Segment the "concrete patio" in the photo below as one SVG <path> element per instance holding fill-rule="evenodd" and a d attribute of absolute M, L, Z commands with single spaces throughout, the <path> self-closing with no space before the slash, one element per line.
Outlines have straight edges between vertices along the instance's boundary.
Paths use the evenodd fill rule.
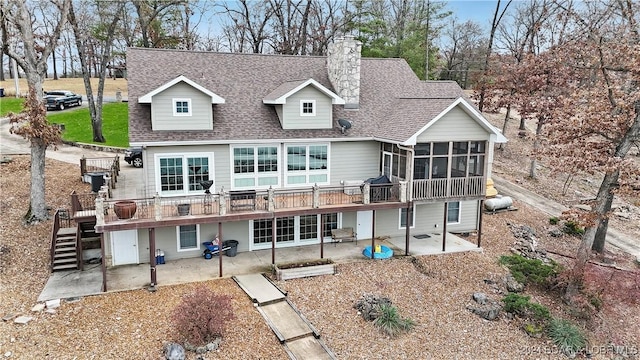
<path fill-rule="evenodd" d="M 100 294 L 102 281 L 100 265 L 87 265 L 84 271 L 66 271 L 52 273 L 50 278 L 38 300 L 43 301 L 58 298 L 77 297 Z M 203 281 L 220 278 L 220 258 L 215 256 L 211 259 L 197 258 L 174 260 L 169 260 L 164 264 L 156 265 L 157 282 L 159 287 L 184 283 Z M 226 277 L 271 271 L 271 249 L 246 252 L 240 252 L 234 257 L 222 256 L 222 276 Z M 442 252 L 442 234 L 429 234 L 428 238 L 419 239 L 410 237 L 409 256 L 416 256 L 442 254 L 469 251 L 482 251 L 477 245 L 448 232 L 446 239 L 446 251 Z M 147 288 L 150 283 L 150 267 L 148 263 L 135 265 L 126 265 L 107 268 L 107 292 Z M 338 263 L 345 263 L 357 261 L 371 261 L 361 253 L 365 246 L 371 245 L 371 240 L 361 240 L 357 242 L 324 243 L 324 258 L 329 258 Z M 320 244 L 313 245 L 275 249 L 275 263 L 283 263 L 320 258 Z M 394 257 L 405 255 L 405 237 L 376 239 L 376 244 L 385 245 L 394 250 Z"/>

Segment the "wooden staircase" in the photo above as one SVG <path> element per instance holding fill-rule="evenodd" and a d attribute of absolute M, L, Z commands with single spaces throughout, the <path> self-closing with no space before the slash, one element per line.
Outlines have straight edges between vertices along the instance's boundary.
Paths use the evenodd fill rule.
<path fill-rule="evenodd" d="M 59 228 L 56 233 L 53 245 L 52 264 L 52 271 L 71 270 L 81 269 L 81 265 L 78 254 L 81 251 L 78 240 L 80 235 L 77 227 L 68 227 L 64 228 Z"/>
<path fill-rule="evenodd" d="M 78 270 L 83 270 L 82 241 L 82 227 L 76 226 L 72 226 L 71 220 L 66 209 L 58 209 L 54 216 L 53 226 L 51 234 L 51 244 L 50 251 L 51 271 Z"/>

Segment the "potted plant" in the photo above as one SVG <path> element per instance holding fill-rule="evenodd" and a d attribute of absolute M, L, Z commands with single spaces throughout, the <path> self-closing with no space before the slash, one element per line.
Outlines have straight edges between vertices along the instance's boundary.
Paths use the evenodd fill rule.
<path fill-rule="evenodd" d="M 119 219 L 130 219 L 135 215 L 137 208 L 135 201 L 128 200 L 118 201 L 118 202 L 114 203 L 114 212 Z"/>
<path fill-rule="evenodd" d="M 189 215 L 190 211 L 190 204 L 188 203 L 180 203 L 182 204 L 177 204 L 177 207 L 178 215 L 181 216 Z"/>

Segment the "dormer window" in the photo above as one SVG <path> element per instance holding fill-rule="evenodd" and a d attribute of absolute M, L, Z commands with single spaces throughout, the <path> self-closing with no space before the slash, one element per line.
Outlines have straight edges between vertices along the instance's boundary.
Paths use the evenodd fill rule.
<path fill-rule="evenodd" d="M 174 99 L 173 100 L 173 115 L 176 116 L 190 116 L 192 115 L 191 106 L 191 99 L 180 99 L 176 98 Z"/>
<path fill-rule="evenodd" d="M 315 100 L 301 100 L 300 103 L 300 116 L 315 116 L 316 114 L 316 104 Z"/>

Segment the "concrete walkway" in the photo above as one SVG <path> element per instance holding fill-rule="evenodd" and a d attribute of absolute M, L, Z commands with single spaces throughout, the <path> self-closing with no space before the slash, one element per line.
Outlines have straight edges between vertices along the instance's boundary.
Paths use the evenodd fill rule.
<path fill-rule="evenodd" d="M 523 187 L 493 175 L 492 177 L 495 186 L 499 193 L 510 196 L 517 200 L 527 204 L 552 216 L 560 216 L 562 212 L 570 209 L 563 205 L 552 200 L 543 197 Z M 629 236 L 617 230 L 609 225 L 607 233 L 607 243 L 640 259 L 640 239 L 638 236 L 634 237 Z"/>
<path fill-rule="evenodd" d="M 243 289 L 256 305 L 259 312 L 284 346 L 291 359 L 336 359 L 334 355 L 319 338 L 319 333 L 287 298 L 285 294 L 261 274 L 236 275 L 233 278 L 239 286 Z"/>

